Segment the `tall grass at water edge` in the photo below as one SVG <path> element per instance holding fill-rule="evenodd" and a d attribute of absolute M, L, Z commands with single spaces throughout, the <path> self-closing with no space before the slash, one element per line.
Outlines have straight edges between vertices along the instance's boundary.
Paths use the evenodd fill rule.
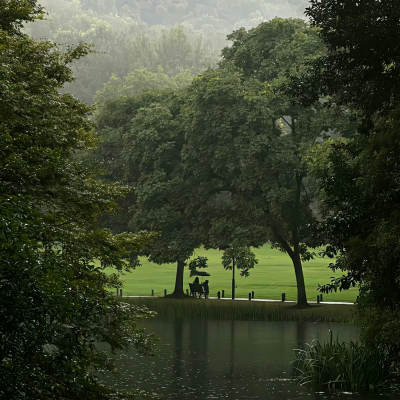
<path fill-rule="evenodd" d="M 397 364 L 391 356 L 389 352 L 380 347 L 368 348 L 354 341 L 340 343 L 338 339 L 332 341 L 332 331 L 331 333 L 331 340 L 327 343 L 322 344 L 317 340 L 313 340 L 309 346 L 308 350 L 295 349 L 294 362 L 298 383 L 301 385 L 307 384 L 328 385 L 335 387 L 344 387 L 354 389 L 376 389 L 389 387 L 398 375 Z"/>
<path fill-rule="evenodd" d="M 134 298 L 124 297 L 122 301 L 135 305 L 143 305 L 155 312 L 159 315 L 178 318 L 205 318 L 233 320 L 256 320 L 279 321 L 294 321 L 303 322 L 307 321 L 318 322 L 355 323 L 353 312 L 353 306 L 345 305 L 314 305 L 306 309 L 297 309 L 293 303 L 276 303 L 249 301 L 241 301 L 201 299 L 186 299 L 182 300 L 163 298 L 152 298 L 148 297 L 138 298 Z"/>

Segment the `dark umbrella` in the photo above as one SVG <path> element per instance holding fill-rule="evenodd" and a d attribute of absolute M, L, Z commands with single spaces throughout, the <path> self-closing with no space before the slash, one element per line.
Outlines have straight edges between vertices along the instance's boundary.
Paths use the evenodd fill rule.
<path fill-rule="evenodd" d="M 207 272 L 203 271 L 191 271 L 190 276 L 209 276 L 211 275 Z"/>

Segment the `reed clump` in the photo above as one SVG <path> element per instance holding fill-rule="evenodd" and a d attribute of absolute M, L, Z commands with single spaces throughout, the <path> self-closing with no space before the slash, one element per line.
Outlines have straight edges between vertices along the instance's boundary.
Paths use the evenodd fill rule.
<path fill-rule="evenodd" d="M 317 322 L 331 322 L 349 324 L 354 323 L 353 307 L 346 305 L 314 305 L 306 309 L 299 309 L 292 303 L 259 302 L 253 301 L 241 301 L 201 299 L 185 299 L 181 300 L 164 298 L 153 298 L 149 297 L 135 298 L 124 297 L 122 301 L 137 305 L 143 305 L 153 311 L 157 312 L 158 315 L 179 318 L 205 318 L 235 320 L 256 320 L 279 321 L 293 321 L 304 322 L 308 321 Z"/>
<path fill-rule="evenodd" d="M 307 384 L 326 385 L 334 387 L 345 387 L 353 390 L 360 389 L 378 389 L 388 387 L 395 379 L 398 374 L 397 365 L 390 352 L 380 347 L 368 348 L 356 342 L 339 342 L 338 339 L 332 341 L 332 331 L 330 342 L 322 344 L 317 340 L 313 340 L 309 346 L 308 350 L 295 349 L 294 361 L 298 384 L 303 385 Z"/>

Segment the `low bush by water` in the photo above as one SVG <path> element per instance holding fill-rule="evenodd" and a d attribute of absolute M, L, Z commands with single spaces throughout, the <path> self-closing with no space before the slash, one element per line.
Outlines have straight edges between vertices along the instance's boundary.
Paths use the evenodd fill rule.
<path fill-rule="evenodd" d="M 305 321 L 322 322 L 354 323 L 353 306 L 345 305 L 314 305 L 306 309 L 297 309 L 293 303 L 258 302 L 254 301 L 245 301 L 190 299 L 176 300 L 178 299 L 158 298 L 145 297 L 139 298 L 131 298 L 127 297 L 122 300 L 131 304 L 144 305 L 161 316 L 165 316 L 178 318 L 182 317 L 187 318 L 208 318 L 242 320 L 294 321 L 305 322 Z"/>
<path fill-rule="evenodd" d="M 367 348 L 357 342 L 341 342 L 332 340 L 332 331 L 331 334 L 331 341 L 322 345 L 317 339 L 310 343 L 308 350 L 295 350 L 295 360 L 294 360 L 298 381 L 300 385 L 312 383 L 319 385 L 329 385 L 334 386 L 347 387 L 353 389 L 366 389 L 383 388 L 389 386 L 393 381 L 397 375 L 396 364 L 388 352 L 379 347 L 372 348 Z"/>

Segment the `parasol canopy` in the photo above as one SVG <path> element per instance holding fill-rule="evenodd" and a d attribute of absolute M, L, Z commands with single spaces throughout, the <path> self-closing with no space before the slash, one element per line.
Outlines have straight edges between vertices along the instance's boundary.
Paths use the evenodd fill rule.
<path fill-rule="evenodd" d="M 191 271 L 190 276 L 190 277 L 193 276 L 210 276 L 210 273 L 203 271 Z"/>

